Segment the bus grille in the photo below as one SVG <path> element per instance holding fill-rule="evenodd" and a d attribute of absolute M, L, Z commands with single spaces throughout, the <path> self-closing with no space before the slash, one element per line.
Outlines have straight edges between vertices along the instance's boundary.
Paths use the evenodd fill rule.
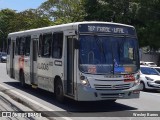
<path fill-rule="evenodd" d="M 100 97 L 104 99 L 109 98 L 113 98 L 111 99 L 116 98 L 123 98 L 124 97 L 124 93 L 101 93 L 100 95 L 102 96 Z"/>
<path fill-rule="evenodd" d="M 112 85 L 106 85 L 94 84 L 96 90 L 120 90 L 129 89 L 130 88 L 130 84 L 126 84 Z"/>

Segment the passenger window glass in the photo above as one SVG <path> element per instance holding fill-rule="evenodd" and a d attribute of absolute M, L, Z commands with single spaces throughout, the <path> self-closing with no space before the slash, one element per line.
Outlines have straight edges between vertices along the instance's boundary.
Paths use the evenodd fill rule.
<path fill-rule="evenodd" d="M 39 48 L 38 53 L 39 57 L 42 56 L 42 35 L 40 35 L 39 40 Z"/>
<path fill-rule="evenodd" d="M 53 36 L 52 51 L 52 57 L 55 58 L 61 58 L 62 56 L 63 40 L 63 33 L 54 33 Z"/>
<path fill-rule="evenodd" d="M 19 47 L 19 38 L 17 36 L 16 41 L 16 45 L 15 50 L 15 54 L 18 55 Z"/>
<path fill-rule="evenodd" d="M 41 46 L 42 48 L 41 56 L 44 57 L 50 57 L 51 51 L 51 44 L 52 38 L 52 34 L 47 34 L 43 35 L 43 38 Z"/>
<path fill-rule="evenodd" d="M 25 56 L 29 56 L 30 54 L 30 48 L 31 36 L 27 36 L 26 38 L 25 36 Z"/>
<path fill-rule="evenodd" d="M 21 37 L 19 40 L 19 46 L 17 47 L 19 47 L 18 51 L 18 55 L 24 55 L 25 45 L 25 41 L 24 37 Z"/>

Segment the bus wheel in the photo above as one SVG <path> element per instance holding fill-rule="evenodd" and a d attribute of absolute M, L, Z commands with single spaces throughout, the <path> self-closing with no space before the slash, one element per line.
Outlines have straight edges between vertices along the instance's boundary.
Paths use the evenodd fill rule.
<path fill-rule="evenodd" d="M 21 70 L 19 77 L 20 79 L 20 83 L 21 87 L 25 87 L 24 88 L 26 87 L 25 81 L 24 74 Z"/>
<path fill-rule="evenodd" d="M 58 101 L 62 103 L 64 102 L 64 96 L 62 83 L 60 79 L 57 79 L 56 83 L 55 84 L 55 96 Z"/>

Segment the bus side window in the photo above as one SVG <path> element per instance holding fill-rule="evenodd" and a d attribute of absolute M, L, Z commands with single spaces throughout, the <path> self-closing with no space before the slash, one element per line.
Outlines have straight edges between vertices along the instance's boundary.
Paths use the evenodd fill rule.
<path fill-rule="evenodd" d="M 25 56 L 29 56 L 30 54 L 30 46 L 31 36 L 26 36 L 25 39 Z"/>
<path fill-rule="evenodd" d="M 42 48 L 42 55 L 41 53 L 42 57 L 44 57 L 49 58 L 51 54 L 51 44 L 52 38 L 52 34 L 51 33 L 49 34 L 45 34 L 43 35 Z"/>
<path fill-rule="evenodd" d="M 16 40 L 16 44 L 15 51 L 15 55 L 18 55 L 19 47 L 19 37 L 17 37 Z"/>
<path fill-rule="evenodd" d="M 54 58 L 58 58 L 59 60 L 62 56 L 63 40 L 63 33 L 54 33 L 53 36 L 52 49 L 52 57 Z"/>
<path fill-rule="evenodd" d="M 19 47 L 18 51 L 18 55 L 24 55 L 25 45 L 25 41 L 24 37 L 20 37 L 19 42 L 19 46 L 17 47 Z"/>
<path fill-rule="evenodd" d="M 39 57 L 42 56 L 42 35 L 40 35 L 39 38 L 39 46 L 38 55 Z"/>

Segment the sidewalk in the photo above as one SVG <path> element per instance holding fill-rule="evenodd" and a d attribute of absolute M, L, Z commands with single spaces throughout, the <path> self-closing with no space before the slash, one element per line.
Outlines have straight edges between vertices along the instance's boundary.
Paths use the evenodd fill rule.
<path fill-rule="evenodd" d="M 27 97 L 12 89 L 8 88 L 5 86 L 1 84 L 0 85 L 0 92 L 1 92 L 5 95 L 9 97 L 8 99 L 12 100 L 16 104 L 20 105 L 20 106 L 16 108 L 20 108 L 21 105 L 23 107 L 19 110 L 23 110 L 25 113 L 29 113 L 30 112 L 37 115 L 37 114 L 40 115 L 37 113 L 41 113 L 42 116 L 46 116 L 44 117 L 39 117 L 38 120 L 55 120 L 55 119 L 62 120 L 72 120 L 68 117 L 65 116 L 67 115 L 62 114 L 57 111 L 46 106 L 40 103 L 35 101 L 32 99 Z M 1 118 L 2 114 L 0 110 L 0 120 L 1 120 L 2 116 Z M 36 120 L 38 119 L 35 119 L 35 116 L 34 119 L 29 119 L 31 120 Z M 65 114 L 68 114 L 66 111 Z M 27 108 L 29 109 L 24 109 Z M 26 108 L 23 108 L 24 107 Z"/>
<path fill-rule="evenodd" d="M 12 119 L 13 120 L 48 120 L 47 118 L 41 117 L 41 114 L 39 113 L 35 113 L 34 111 L 27 107 L 17 102 L 12 99 L 7 95 L 2 92 L 0 92 L 0 120 Z"/>

